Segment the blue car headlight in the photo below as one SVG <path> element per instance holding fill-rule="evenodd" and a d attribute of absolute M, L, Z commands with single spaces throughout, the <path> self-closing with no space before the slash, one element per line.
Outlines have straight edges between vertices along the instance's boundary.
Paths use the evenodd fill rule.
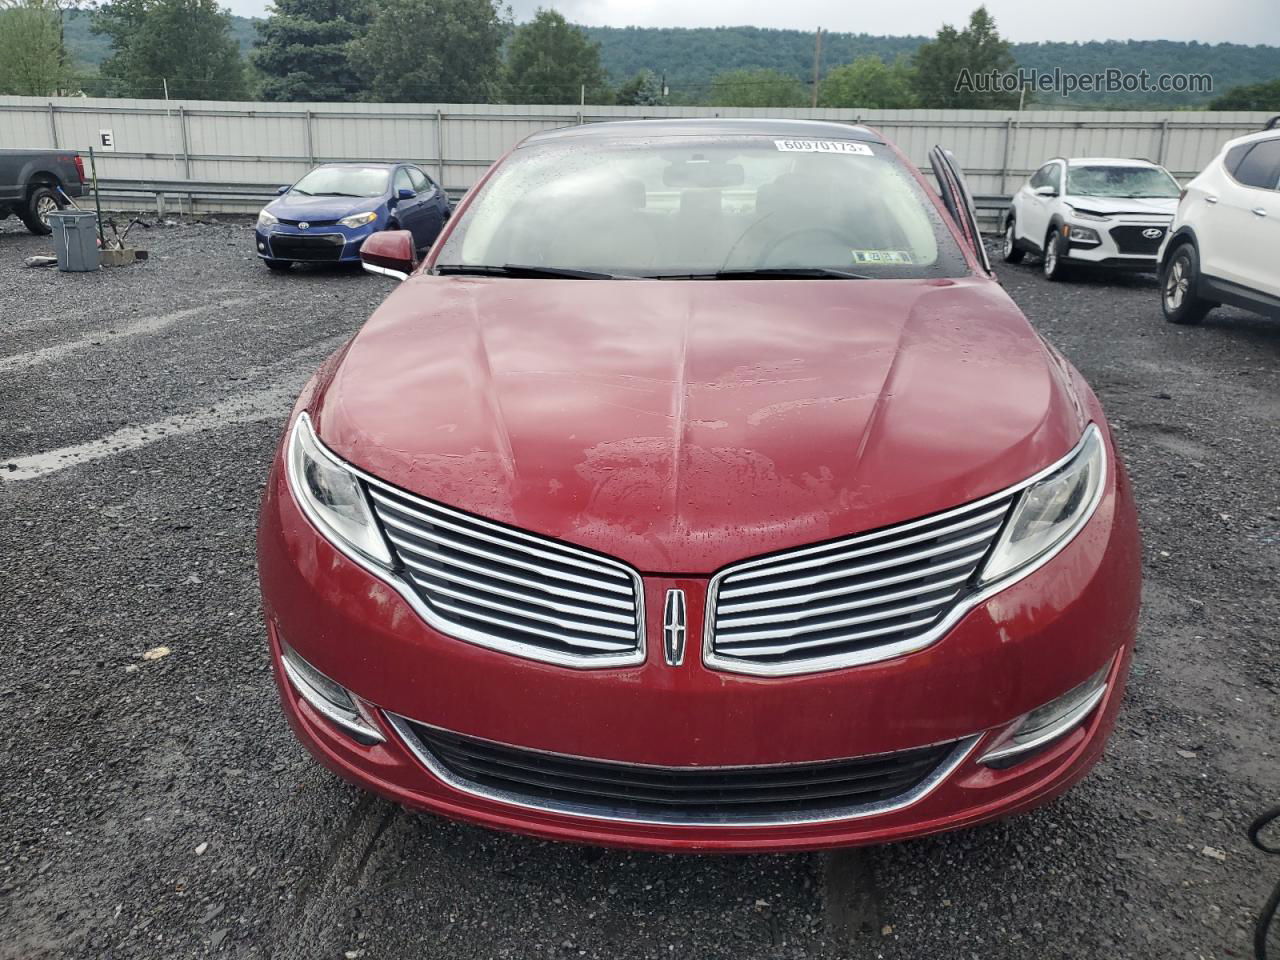
<path fill-rule="evenodd" d="M 364 213 L 354 214 L 340 219 L 338 223 L 349 228 L 357 228 L 375 222 L 378 216 L 377 212 L 366 212 Z"/>

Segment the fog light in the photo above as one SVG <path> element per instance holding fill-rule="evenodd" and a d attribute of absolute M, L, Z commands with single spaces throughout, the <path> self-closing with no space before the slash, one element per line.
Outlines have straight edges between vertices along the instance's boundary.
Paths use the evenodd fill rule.
<path fill-rule="evenodd" d="M 1024 754 L 1048 744 L 1076 728 L 1100 702 L 1107 689 L 1107 681 L 1114 658 L 1091 677 L 1061 696 L 1031 711 L 1018 724 L 1011 736 L 999 743 L 981 758 L 981 762 L 988 765 L 1003 766 Z"/>
<path fill-rule="evenodd" d="M 257 244 L 258 250 L 265 252 L 265 243 L 260 240 Z"/>
<path fill-rule="evenodd" d="M 368 718 L 353 696 L 344 688 L 323 674 L 302 658 L 284 642 L 280 640 L 284 672 L 297 693 L 322 715 L 363 743 L 369 744 L 382 742 L 384 738 Z"/>

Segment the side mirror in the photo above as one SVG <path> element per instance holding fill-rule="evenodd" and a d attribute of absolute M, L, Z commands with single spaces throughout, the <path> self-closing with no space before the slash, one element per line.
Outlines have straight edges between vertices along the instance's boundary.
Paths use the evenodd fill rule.
<path fill-rule="evenodd" d="M 359 252 L 363 268 L 370 273 L 392 277 L 398 280 L 406 280 L 417 264 L 413 236 L 408 230 L 392 230 L 374 233 L 365 240 Z"/>
<path fill-rule="evenodd" d="M 400 188 L 397 192 L 397 198 L 401 200 L 406 200 L 413 199 L 416 195 L 415 191 L 409 188 Z"/>
<path fill-rule="evenodd" d="M 1058 192 L 1057 188 L 1050 185 L 1044 185 L 1034 189 L 1035 195 L 1045 197 L 1054 197 L 1058 196 Z"/>
<path fill-rule="evenodd" d="M 276 191 L 277 195 L 283 195 L 287 193 L 291 188 L 289 185 L 279 186 Z"/>

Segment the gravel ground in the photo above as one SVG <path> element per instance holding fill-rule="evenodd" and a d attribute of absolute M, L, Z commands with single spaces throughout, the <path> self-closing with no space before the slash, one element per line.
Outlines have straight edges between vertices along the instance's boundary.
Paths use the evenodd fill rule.
<path fill-rule="evenodd" d="M 254 525 L 263 476 L 291 397 L 317 363 L 353 332 L 388 290 L 387 281 L 345 269 L 269 274 L 252 256 L 249 224 L 186 225 L 144 232 L 150 263 L 83 276 L 22 268 L 22 258 L 50 247 L 11 220 L 0 225 L 0 605 L 5 629 L 0 708 L 10 719 L 0 743 L 0 958 L 369 957 L 562 957 L 1211 958 L 1247 956 L 1247 929 L 1278 871 L 1248 847 L 1242 832 L 1253 813 L 1280 798 L 1279 560 L 1280 324 L 1222 309 L 1197 329 L 1165 324 L 1149 277 L 1047 284 L 1034 265 L 1000 269 L 1006 286 L 1034 323 L 1080 367 L 1107 405 L 1136 484 L 1146 542 L 1144 617 L 1130 692 L 1107 757 L 1082 785 L 1052 806 L 1010 822 L 871 851 L 867 856 L 681 857 L 594 850 L 503 835 L 402 811 L 344 784 L 314 765 L 286 729 L 269 676 L 254 571 Z M 159 660 L 141 656 L 159 645 L 173 651 Z"/>

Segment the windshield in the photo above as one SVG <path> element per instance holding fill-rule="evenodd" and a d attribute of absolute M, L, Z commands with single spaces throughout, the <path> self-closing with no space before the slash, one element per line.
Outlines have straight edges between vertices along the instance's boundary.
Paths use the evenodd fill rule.
<path fill-rule="evenodd" d="M 678 138 L 538 144 L 518 150 L 497 170 L 469 206 L 437 256 L 436 269 L 444 273 L 466 267 L 521 267 L 636 277 L 678 277 L 789 271 L 796 277 L 827 275 L 890 278 L 955 277 L 969 272 L 965 259 L 934 205 L 889 148 L 879 144 L 739 138 Z"/>
<path fill-rule="evenodd" d="M 1067 191 L 1070 195 L 1121 198 L 1178 198 L 1181 189 L 1176 181 L 1162 168 L 1148 167 L 1128 167 L 1111 165 L 1081 166 L 1069 166 Z"/>
<path fill-rule="evenodd" d="M 365 167 L 334 166 L 318 168 L 310 172 L 293 186 L 292 191 L 306 195 L 330 195 L 369 198 L 383 195 L 387 189 L 389 172 L 383 168 Z"/>

